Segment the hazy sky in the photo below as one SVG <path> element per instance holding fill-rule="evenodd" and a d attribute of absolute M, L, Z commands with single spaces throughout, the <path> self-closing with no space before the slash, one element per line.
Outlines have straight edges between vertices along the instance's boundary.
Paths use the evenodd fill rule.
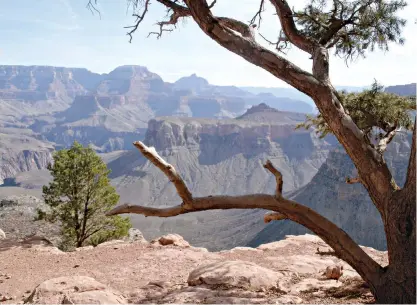
<path fill-rule="evenodd" d="M 159 3 L 153 3 L 143 25 L 136 33 L 131 44 L 123 27 L 132 24 L 133 18 L 127 9 L 126 0 L 99 0 L 99 8 L 102 16 L 94 15 L 86 8 L 87 0 L 0 0 L 0 64 L 27 65 L 46 65 L 76 67 L 84 67 L 97 73 L 106 73 L 121 65 L 144 65 L 167 81 L 174 81 L 181 77 L 194 73 L 207 79 L 213 84 L 224 85 L 286 87 L 286 84 L 259 68 L 248 63 L 236 55 L 224 49 L 205 35 L 191 19 L 180 23 L 174 32 L 165 34 L 159 41 L 154 37 L 147 38 L 147 32 L 158 30 L 154 23 L 165 18 L 165 11 Z M 400 15 L 409 20 L 404 32 L 406 43 L 403 47 L 392 45 L 389 53 L 378 52 L 368 54 L 367 60 L 360 59 L 347 67 L 342 59 L 331 57 L 331 72 L 334 84 L 338 85 L 361 86 L 370 84 L 374 77 L 385 85 L 402 84 L 416 82 L 417 26 L 414 22 L 417 9 L 417 1 L 409 0 L 409 6 Z M 259 0 L 219 0 L 213 12 L 217 15 L 233 17 L 248 22 L 259 5 Z M 259 32 L 272 40 L 279 33 L 280 24 L 269 5 Z M 304 69 L 311 70 L 311 62 L 308 55 L 293 48 L 287 56 Z M 299 7 L 305 0 L 289 0 L 290 4 Z M 258 42 L 263 41 L 258 35 Z"/>

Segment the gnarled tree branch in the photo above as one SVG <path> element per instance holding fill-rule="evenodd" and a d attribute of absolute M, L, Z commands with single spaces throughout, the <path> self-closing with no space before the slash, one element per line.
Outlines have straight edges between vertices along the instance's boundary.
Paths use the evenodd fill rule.
<path fill-rule="evenodd" d="M 283 184 L 283 180 L 281 172 L 275 168 L 270 160 L 266 160 L 268 161 L 264 164 L 264 168 L 265 168 L 275 176 L 276 182 L 276 190 L 275 194 L 277 197 L 281 197 L 282 195 Z"/>
<path fill-rule="evenodd" d="M 262 12 L 264 12 L 265 0 L 261 0 L 260 3 L 259 8 L 255 15 L 254 16 L 250 21 L 250 25 L 255 24 L 256 22 L 257 19 L 258 21 L 257 26 L 259 29 L 261 24 L 262 18 Z"/>
<path fill-rule="evenodd" d="M 153 147 L 148 147 L 140 141 L 137 141 L 132 144 L 139 149 L 144 156 L 164 173 L 174 185 L 176 189 L 178 194 L 183 201 L 183 205 L 184 209 L 191 208 L 193 199 L 191 192 L 190 192 L 182 179 L 176 171 L 174 167 L 161 158 Z"/>
<path fill-rule="evenodd" d="M 312 55 L 317 45 L 317 42 L 303 35 L 298 31 L 293 18 L 293 13 L 291 9 L 286 0 L 270 0 L 271 4 L 275 7 L 277 14 L 280 20 L 281 25 L 284 32 L 289 41 L 300 49 Z"/>
<path fill-rule="evenodd" d="M 393 182 L 392 176 L 380 153 L 367 143 L 363 133 L 344 110 L 337 92 L 330 82 L 329 77 L 329 56 L 326 48 L 317 44 L 311 44 L 309 39 L 296 36 L 299 42 L 292 41 L 293 44 L 309 49 L 314 47 L 313 62 L 313 75 L 301 69 L 282 57 L 262 47 L 254 41 L 241 37 L 225 26 L 212 14 L 205 0 L 184 0 L 194 20 L 207 35 L 222 46 L 274 75 L 300 91 L 305 93 L 311 97 L 339 141 L 344 147 L 356 166 L 366 188 L 379 211 L 383 214 L 384 210 L 381 198 L 389 192 L 397 189 Z M 281 18 L 287 23 L 287 31 L 297 35 L 301 35 L 292 27 L 287 15 L 289 7 L 285 0 L 275 0 Z"/>
<path fill-rule="evenodd" d="M 143 206 L 126 204 L 117 207 L 107 213 L 107 216 L 129 213 L 141 214 L 146 216 L 165 217 L 171 217 L 192 212 L 219 209 L 263 209 L 275 212 L 265 216 L 264 221 L 287 219 L 294 221 L 304 226 L 314 232 L 320 237 L 331 247 L 365 279 L 372 284 L 378 275 L 382 270 L 381 266 L 370 257 L 342 230 L 333 223 L 313 210 L 294 201 L 286 199 L 282 196 L 275 196 L 264 194 L 257 194 L 238 196 L 222 196 L 192 197 L 184 183 L 175 170 L 173 166 L 169 164 L 158 155 L 154 148 L 150 148 L 140 142 L 135 142 L 134 145 L 141 151 L 144 156 L 164 173 L 174 184 L 180 197 L 185 201 L 187 199 L 187 207 L 183 204 L 168 208 L 161 209 Z M 277 182 L 277 191 L 282 189 L 282 176 L 277 169 L 274 168 L 271 162 L 267 162 L 266 168 L 275 175 Z"/>
<path fill-rule="evenodd" d="M 126 34 L 130 37 L 129 42 L 131 42 L 133 37 L 132 36 L 132 35 L 137 29 L 140 24 L 143 20 L 145 16 L 148 11 L 150 3 L 150 0 L 145 0 L 144 7 L 144 8 L 141 14 L 133 14 L 134 17 L 136 17 L 136 21 L 134 25 L 126 27 L 124 28 L 131 28 L 131 30 Z"/>
<path fill-rule="evenodd" d="M 230 51 L 242 57 L 251 63 L 262 68 L 304 93 L 311 96 L 315 92 L 314 88 L 321 85 L 318 81 L 312 74 L 305 71 L 273 52 L 263 47 L 254 41 L 237 35 L 218 18 L 213 16 L 205 0 L 184 0 L 191 13 L 192 17 L 203 31 L 212 39 Z"/>

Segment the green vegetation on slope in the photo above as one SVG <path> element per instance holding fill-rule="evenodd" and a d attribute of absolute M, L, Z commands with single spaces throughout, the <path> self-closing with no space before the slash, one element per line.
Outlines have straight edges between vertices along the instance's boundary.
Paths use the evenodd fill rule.
<path fill-rule="evenodd" d="M 110 218 L 105 216 L 105 212 L 114 207 L 119 200 L 119 196 L 111 185 L 108 176 L 110 172 L 105 164 L 92 148 L 83 146 L 75 141 L 71 148 L 57 151 L 53 157 L 54 163 L 47 166 L 53 178 L 49 185 L 43 187 L 43 195 L 45 202 L 51 209 L 47 212 L 38 210 L 38 219 L 43 219 L 50 222 L 59 222 L 61 226 L 62 241 L 61 248 L 66 250 L 87 245 L 95 245 L 109 240 L 127 235 L 128 231 L 131 227 L 130 220 L 119 216 Z"/>

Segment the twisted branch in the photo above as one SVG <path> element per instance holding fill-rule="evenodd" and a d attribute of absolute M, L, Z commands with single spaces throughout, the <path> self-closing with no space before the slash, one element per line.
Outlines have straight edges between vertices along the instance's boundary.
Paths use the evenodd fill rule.
<path fill-rule="evenodd" d="M 324 240 L 329 246 L 333 248 L 338 255 L 356 269 L 361 276 L 371 282 L 375 279 L 382 270 L 381 266 L 370 257 L 341 229 L 324 217 L 309 208 L 291 200 L 286 199 L 282 195 L 282 174 L 274 167 L 270 161 L 267 161 L 264 167 L 272 173 L 275 177 L 277 182 L 276 195 L 260 194 L 252 194 L 240 196 L 213 196 L 193 198 L 185 184 L 173 166 L 160 157 L 154 148 L 148 147 L 141 142 L 134 142 L 134 146 L 139 149 L 144 156 L 164 173 L 174 184 L 178 194 L 182 198 L 183 204 L 167 208 L 155 208 L 137 205 L 125 204 L 117 207 L 108 212 L 107 216 L 129 213 L 141 214 L 146 216 L 165 217 L 171 217 L 182 214 L 193 212 L 217 209 L 263 209 L 275 212 L 264 215 L 264 221 L 269 222 L 275 220 L 279 220 L 288 219 L 296 222 L 311 230 Z"/>
<path fill-rule="evenodd" d="M 193 199 L 191 193 L 188 189 L 184 182 L 173 166 L 162 159 L 153 147 L 148 147 L 140 141 L 137 141 L 132 144 L 141 151 L 144 156 L 164 173 L 174 185 L 176 189 L 178 194 L 183 201 L 183 208 L 187 209 L 191 208 Z"/>
<path fill-rule="evenodd" d="M 282 175 L 280 171 L 275 168 L 270 160 L 266 160 L 268 161 L 264 164 L 264 168 L 266 169 L 274 175 L 276 180 L 276 190 L 275 194 L 278 198 L 281 197 L 282 197 L 283 181 Z"/>

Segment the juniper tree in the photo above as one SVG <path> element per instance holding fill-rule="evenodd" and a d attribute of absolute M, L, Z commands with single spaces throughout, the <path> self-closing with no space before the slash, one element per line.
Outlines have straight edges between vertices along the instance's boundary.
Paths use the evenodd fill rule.
<path fill-rule="evenodd" d="M 95 245 L 102 242 L 127 235 L 128 231 L 131 226 L 129 219 L 118 216 L 114 218 L 109 218 L 104 215 L 118 203 L 119 196 L 111 185 L 108 177 L 109 171 L 106 165 L 91 147 L 83 147 L 80 143 L 75 142 L 70 148 L 61 150 L 55 153 L 53 157 L 53 164 L 48 164 L 48 169 L 53 177 L 48 186 L 43 186 L 43 197 L 46 203 L 50 208 L 48 212 L 38 210 L 38 219 L 43 219 L 50 222 L 59 222 L 62 234 L 62 248 L 69 249 L 86 245 Z"/>
<path fill-rule="evenodd" d="M 411 131 L 414 125 L 411 116 L 411 111 L 416 111 L 416 106 L 415 97 L 399 96 L 395 94 L 384 92 L 383 86 L 374 81 L 371 88 L 359 93 L 348 93 L 344 91 L 339 92 L 340 101 L 345 110 L 350 116 L 355 123 L 364 133 L 364 138 L 368 144 L 372 146 L 380 152 L 383 153 L 398 131 L 402 128 L 405 130 Z M 314 127 L 316 133 L 322 138 L 333 132 L 320 113 L 317 116 L 311 115 L 306 115 L 306 121 L 297 125 L 296 129 L 303 128 L 307 129 Z"/>
<path fill-rule="evenodd" d="M 173 181 L 183 204 L 170 208 L 160 209 L 128 204 L 116 208 L 107 214 L 138 213 L 148 216 L 169 217 L 190 212 L 214 209 L 244 209 L 261 208 L 274 211 L 266 220 L 290 219 L 310 229 L 332 247 L 337 255 L 351 265 L 368 284 L 378 303 L 415 303 L 416 299 L 416 145 L 416 132 L 414 123 L 412 145 L 406 181 L 402 189 L 397 185 L 384 159 L 383 150 L 379 149 L 396 133 L 395 129 L 384 134 L 374 146 L 369 140 L 367 125 L 361 125 L 361 120 L 355 120 L 355 111 L 348 112 L 349 96 L 338 92 L 333 85 L 329 73 L 331 58 L 328 54 L 335 54 L 348 62 L 353 59 L 364 57 L 375 49 L 389 50 L 390 44 L 404 44 L 401 33 L 406 21 L 398 16 L 398 12 L 406 7 L 406 2 L 402 0 L 312 0 L 301 10 L 293 11 L 290 0 L 258 0 L 259 8 L 250 22 L 244 22 L 225 16 L 215 16 L 211 10 L 216 4 L 216 0 L 209 3 L 205 0 L 130 0 L 134 13 L 135 20 L 128 33 L 130 40 L 151 8 L 151 3 L 159 3 L 167 8 L 168 19 L 157 23 L 157 38 L 161 37 L 164 32 L 173 30 L 180 19 L 191 18 L 205 34 L 221 46 L 271 74 L 312 98 L 320 113 L 321 122 L 325 122 L 325 128 L 332 132 L 343 146 L 357 168 L 358 176 L 348 180 L 363 184 L 382 218 L 387 238 L 389 265 L 382 267 L 359 247 L 346 233 L 324 217 L 304 206 L 282 196 L 282 175 L 269 161 L 265 166 L 276 177 L 277 185 L 275 195 L 257 194 L 241 196 L 214 196 L 194 198 L 172 166 L 160 158 L 157 153 L 140 142 L 134 142 L 135 146 Z M 258 43 L 252 29 L 260 24 L 266 1 L 271 4 L 281 25 L 281 29 L 277 28 L 276 50 L 272 51 Z M 284 57 L 281 52 L 292 45 L 306 53 L 312 61 L 311 71 L 304 70 Z M 385 121 L 391 126 L 399 123 L 384 116 Z M 88 5 L 93 9 L 97 0 L 89 0 Z M 230 10 L 239 5 L 237 1 L 230 4 Z M 367 100 L 369 106 L 372 110 L 372 100 Z"/>

